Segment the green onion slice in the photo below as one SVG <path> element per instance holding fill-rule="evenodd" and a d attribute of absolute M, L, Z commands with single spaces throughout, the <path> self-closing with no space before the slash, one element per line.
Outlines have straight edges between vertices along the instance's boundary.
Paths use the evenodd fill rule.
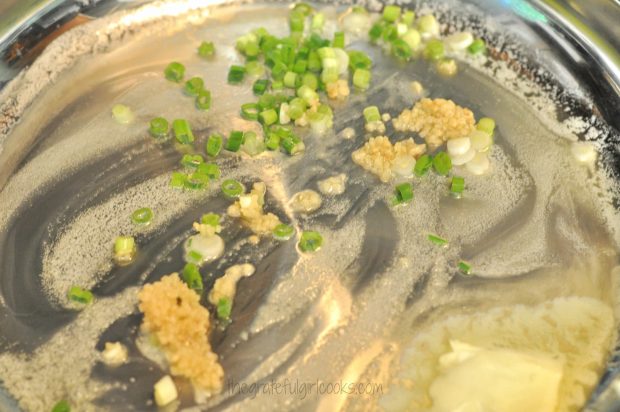
<path fill-rule="evenodd" d="M 442 247 L 447 245 L 449 241 L 438 236 L 433 234 L 429 234 L 428 236 L 428 240 L 437 245 Z"/>
<path fill-rule="evenodd" d="M 285 224 L 279 224 L 273 229 L 272 233 L 275 239 L 282 241 L 284 241 L 288 240 L 295 234 L 295 230 L 292 226 Z"/>
<path fill-rule="evenodd" d="M 460 197 L 462 194 L 464 190 L 465 184 L 464 177 L 454 176 L 451 181 L 451 193 L 456 197 Z"/>
<path fill-rule="evenodd" d="M 201 219 L 201 223 L 215 227 L 218 227 L 220 224 L 220 219 L 221 219 L 219 215 L 214 213 L 207 213 L 209 214 L 204 214 Z"/>
<path fill-rule="evenodd" d="M 241 131 L 232 131 L 229 136 L 226 146 L 226 150 L 234 152 L 240 151 L 239 150 L 244 140 L 244 133 Z"/>
<path fill-rule="evenodd" d="M 314 231 L 303 231 L 300 237 L 300 240 L 298 244 L 299 249 L 303 252 L 313 252 L 318 250 L 322 246 L 323 240 L 322 236 L 318 232 Z"/>
<path fill-rule="evenodd" d="M 152 220 L 154 216 L 153 210 L 147 207 L 143 207 L 145 208 L 140 208 L 134 211 L 131 216 L 131 219 L 134 224 L 141 225 L 149 225 Z"/>
<path fill-rule="evenodd" d="M 426 174 L 432 166 L 433 165 L 432 158 L 428 155 L 426 154 L 417 159 L 414 169 L 414 172 L 416 176 L 420 177 Z"/>
<path fill-rule="evenodd" d="M 223 142 L 223 137 L 218 134 L 213 134 L 208 137 L 206 147 L 206 151 L 208 155 L 212 157 L 216 157 L 220 152 L 222 148 Z"/>
<path fill-rule="evenodd" d="M 184 282 L 188 285 L 188 287 L 196 292 L 200 295 L 203 290 L 203 281 L 197 265 L 193 263 L 187 263 L 184 267 L 182 274 L 182 278 Z"/>
<path fill-rule="evenodd" d="M 68 296 L 69 300 L 82 304 L 90 304 L 93 299 L 93 294 L 89 291 L 82 288 L 78 286 L 73 286 L 69 289 Z"/>
<path fill-rule="evenodd" d="M 409 203 L 413 198 L 413 187 L 411 183 L 403 183 L 396 186 L 395 191 L 395 195 L 394 204 L 400 204 Z"/>
<path fill-rule="evenodd" d="M 446 152 L 440 151 L 434 156 L 432 161 L 433 167 L 438 174 L 444 176 L 448 174 L 452 167 L 452 163 L 450 157 Z"/>
<path fill-rule="evenodd" d="M 175 119 L 172 125 L 175 137 L 179 143 L 184 144 L 188 144 L 194 142 L 194 136 L 191 129 L 190 125 L 188 121 L 184 119 Z"/>
<path fill-rule="evenodd" d="M 192 96 L 197 96 L 204 88 L 204 82 L 202 78 L 198 77 L 193 77 L 185 82 L 184 90 L 187 95 Z"/>
<path fill-rule="evenodd" d="M 158 138 L 162 138 L 167 136 L 169 131 L 169 123 L 165 118 L 161 117 L 156 117 L 150 121 L 149 126 L 149 131 L 152 136 Z"/>
<path fill-rule="evenodd" d="M 225 179 L 221 185 L 221 189 L 225 196 L 230 198 L 234 198 L 238 197 L 245 192 L 245 188 L 241 183 L 233 179 Z"/>
<path fill-rule="evenodd" d="M 467 263 L 463 261 L 461 261 L 458 263 L 458 267 L 461 272 L 466 275 L 472 274 L 471 273 L 471 266 Z"/>
<path fill-rule="evenodd" d="M 177 83 L 181 82 L 184 76 L 185 70 L 185 66 L 178 62 L 172 62 L 165 68 L 164 72 L 166 79 Z"/>
<path fill-rule="evenodd" d="M 228 297 L 224 297 L 219 299 L 216 310 L 218 319 L 223 320 L 228 320 L 230 317 L 232 310 L 232 302 L 230 298 Z"/>
<path fill-rule="evenodd" d="M 199 45 L 198 49 L 198 53 L 201 57 L 205 58 L 212 57 L 215 53 L 215 47 L 213 42 L 208 42 L 204 41 Z"/>
<path fill-rule="evenodd" d="M 204 163 L 204 160 L 202 156 L 198 154 L 194 155 L 189 154 L 185 154 L 182 158 L 181 160 L 181 164 L 186 167 L 192 169 L 196 169 L 200 164 Z"/>
<path fill-rule="evenodd" d="M 197 108 L 204 111 L 209 110 L 211 106 L 211 92 L 208 90 L 204 90 L 204 89 L 200 91 L 199 91 L 197 96 L 196 97 L 195 102 L 196 108 Z"/>
<path fill-rule="evenodd" d="M 54 405 L 52 409 L 52 412 L 71 412 L 71 408 L 69 402 L 65 400 L 61 400 Z"/>
<path fill-rule="evenodd" d="M 212 180 L 218 180 L 221 176 L 221 171 L 218 165 L 213 163 L 203 163 L 198 166 L 196 173 L 201 174 L 206 176 Z"/>

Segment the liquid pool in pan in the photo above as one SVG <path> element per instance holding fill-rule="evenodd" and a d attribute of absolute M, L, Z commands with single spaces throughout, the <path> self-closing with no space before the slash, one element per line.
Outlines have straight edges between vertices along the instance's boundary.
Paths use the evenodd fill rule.
<path fill-rule="evenodd" d="M 169 183 L 184 154 L 203 153 L 208 135 L 238 130 L 263 134 L 257 122 L 240 118 L 239 105 L 256 100 L 248 77 L 239 85 L 226 84 L 229 66 L 243 62 L 233 40 L 260 26 L 277 36 L 288 35 L 289 8 L 273 5 L 231 6 L 183 12 L 183 6 L 147 6 L 79 28 L 83 36 L 60 39 L 65 54 L 55 67 L 67 67 L 57 76 L 52 70 L 53 83 L 41 92 L 8 138 L 33 148 L 0 193 L 0 263 L 2 302 L 0 373 L 4 386 L 24 410 L 49 410 L 63 398 L 76 410 L 154 410 L 153 385 L 158 382 L 160 401 L 170 394 L 166 359 L 152 343 L 155 335 L 168 355 L 181 353 L 173 339 L 181 334 L 209 353 L 203 333 L 186 325 L 210 326 L 209 343 L 219 359 L 204 367 L 225 376 L 202 380 L 202 391 L 222 385 L 220 393 L 202 399 L 210 408 L 238 410 L 452 410 L 493 406 L 502 410 L 575 411 L 584 405 L 597 382 L 616 339 L 616 286 L 619 219 L 611 201 L 617 190 L 599 161 L 587 159 L 587 148 L 575 144 L 578 135 L 596 136 L 611 132 L 579 117 L 556 121 L 557 104 L 532 81 L 517 76 L 505 62 L 457 52 L 458 73 L 452 77 L 440 76 L 432 63 L 420 57 L 404 64 L 362 35 L 345 34 L 348 50 L 364 50 L 373 60 L 371 88 L 339 100 L 320 99 L 333 109 L 333 127 L 320 134 L 307 127 L 294 130 L 303 140 L 305 151 L 295 157 L 276 150 L 250 157 L 249 137 L 238 154 L 224 150 L 213 160 L 221 170 L 220 180 L 201 190 L 175 189 Z M 374 105 L 394 119 L 425 97 L 448 99 L 482 117 L 495 119 L 494 143 L 488 151 L 490 168 L 480 176 L 469 166 L 454 166 L 448 178 L 431 170 L 423 177 L 392 176 L 414 168 L 410 157 L 361 159 L 370 136 L 379 136 L 383 124 L 392 143 L 411 137 L 423 144 L 420 134 L 394 130 L 392 120 L 365 125 L 363 108 Z M 200 111 L 179 85 L 165 79 L 163 71 L 172 60 L 184 63 L 187 78 L 200 75 L 213 96 L 210 110 Z M 193 267 L 184 269 L 185 261 L 202 261 L 202 304 L 213 313 L 209 322 L 192 302 L 194 293 L 170 277 L 167 288 L 138 293 L 144 287 L 175 271 L 192 280 Z M 148 122 L 155 117 L 189 120 L 197 141 L 188 146 L 149 137 Z M 179 395 L 172 407 L 190 407 L 195 401 L 191 382 L 178 375 L 201 368 L 168 358 Z M 129 264 L 114 263 L 114 240 L 120 236 L 134 236 L 138 252 Z M 220 182 L 235 178 L 254 194 L 235 200 L 221 195 Z M 325 8 L 326 22 L 322 36 L 332 40 L 341 9 Z M 275 240 L 270 232 L 274 223 L 287 222 L 296 232 L 290 240 Z M 412 182 L 414 199 L 394 205 L 394 186 Z M 94 300 L 85 306 L 66 297 L 73 285 L 92 292 Z M 112 107 L 123 103 L 134 113 L 129 123 L 114 120 Z M 452 175 L 465 177 L 465 190 L 459 199 L 449 193 Z M 215 43 L 216 57 L 204 59 L 195 51 L 202 40 Z M 148 309 L 155 308 L 192 317 L 170 323 Z M 70 61 L 85 39 L 94 44 L 85 57 Z M 219 235 L 211 216 L 194 228 L 206 212 L 221 215 Z M 379 173 L 389 165 L 386 184 L 358 163 Z M 141 29 L 121 40 L 116 36 L 132 24 Z M 141 327 L 140 299 L 152 327 Z M 374 139 L 378 152 L 400 150 Z M 152 17 L 160 11 L 179 14 L 176 19 Z M 431 234 L 449 241 L 443 246 L 428 239 Z M 149 207 L 153 216 L 144 211 L 132 222 L 133 211 Z M 280 227 L 276 236 L 287 239 L 290 228 Z M 176 306 L 165 306 L 168 297 L 177 297 Z M 453 143 L 451 153 L 467 150 Z M 405 189 L 397 199 L 409 200 Z M 54 53 L 54 44 L 40 64 Z M 34 64 L 30 76 L 43 68 Z"/>

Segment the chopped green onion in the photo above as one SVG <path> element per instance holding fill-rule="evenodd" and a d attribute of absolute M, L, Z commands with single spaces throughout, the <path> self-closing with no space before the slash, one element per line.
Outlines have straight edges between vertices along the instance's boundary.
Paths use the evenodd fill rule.
<path fill-rule="evenodd" d="M 211 92 L 208 90 L 201 90 L 196 97 L 195 102 L 196 107 L 201 110 L 206 110 L 210 109 L 211 105 Z"/>
<path fill-rule="evenodd" d="M 304 28 L 305 18 L 306 17 L 303 13 L 297 12 L 296 13 L 294 9 L 289 16 L 289 21 L 290 31 L 293 32 L 303 32 Z"/>
<path fill-rule="evenodd" d="M 445 49 L 444 45 L 442 41 L 438 39 L 430 39 L 426 45 L 424 52 L 425 57 L 430 60 L 435 61 L 441 59 L 445 53 Z"/>
<path fill-rule="evenodd" d="M 420 44 L 421 40 L 421 36 L 419 32 L 415 29 L 409 29 L 401 38 L 410 48 L 412 50 L 417 50 Z"/>
<path fill-rule="evenodd" d="M 68 296 L 69 300 L 82 304 L 90 304 L 93 299 L 93 294 L 89 291 L 82 288 L 78 286 L 73 286 L 69 289 Z"/>
<path fill-rule="evenodd" d="M 355 69 L 353 76 L 353 83 L 355 87 L 361 90 L 365 90 L 369 88 L 371 76 L 371 72 L 368 70 L 359 68 L 361 69 Z"/>
<path fill-rule="evenodd" d="M 434 156 L 432 161 L 433 163 L 433 167 L 437 173 L 444 176 L 448 174 L 452 167 L 452 163 L 450 157 L 446 152 L 440 151 Z"/>
<path fill-rule="evenodd" d="M 299 98 L 293 98 L 289 104 L 289 109 L 288 113 L 290 118 L 294 120 L 301 118 L 304 114 L 306 110 L 306 103 L 303 99 Z"/>
<path fill-rule="evenodd" d="M 300 240 L 298 244 L 299 249 L 303 252 L 313 252 L 318 250 L 322 246 L 323 240 L 322 236 L 318 232 L 314 231 L 303 231 L 300 237 Z"/>
<path fill-rule="evenodd" d="M 215 53 L 215 47 L 213 42 L 209 42 L 203 41 L 198 48 L 198 53 L 201 57 L 205 58 L 212 57 Z"/>
<path fill-rule="evenodd" d="M 203 255 L 199 252 L 195 250 L 190 250 L 186 255 L 186 260 L 191 261 L 190 263 L 194 263 L 195 262 L 199 263 L 203 261 Z"/>
<path fill-rule="evenodd" d="M 300 2 L 301 3 L 296 3 L 294 7 L 293 6 L 293 11 L 294 11 L 301 14 L 301 15 L 308 16 L 314 12 L 314 8 L 310 5 L 306 3 Z"/>
<path fill-rule="evenodd" d="M 238 197 L 245 192 L 245 188 L 241 183 L 233 179 L 225 179 L 221 185 L 221 189 L 225 196 L 230 198 L 234 198 Z"/>
<path fill-rule="evenodd" d="M 227 80 L 229 84 L 238 84 L 242 82 L 245 76 L 245 67 L 237 65 L 232 65 L 229 70 Z"/>
<path fill-rule="evenodd" d="M 433 35 L 437 35 L 439 31 L 439 25 L 436 19 L 433 15 L 423 15 L 418 20 L 418 29 L 423 33 Z"/>
<path fill-rule="evenodd" d="M 205 161 L 204 160 L 202 156 L 198 154 L 194 155 L 186 154 L 182 157 L 181 162 L 181 164 L 186 167 L 189 168 L 195 169 L 201 164 Z"/>
<path fill-rule="evenodd" d="M 216 157 L 220 152 L 222 148 L 223 138 L 220 134 L 213 134 L 208 137 L 206 148 L 206 153 L 212 157 Z"/>
<path fill-rule="evenodd" d="M 308 70 L 315 72 L 316 72 L 320 71 L 322 67 L 320 58 L 317 51 L 313 50 L 309 53 L 308 60 Z"/>
<path fill-rule="evenodd" d="M 71 408 L 67 400 L 61 400 L 54 405 L 52 409 L 52 412 L 71 412 Z"/>
<path fill-rule="evenodd" d="M 345 46 L 345 36 L 344 32 L 335 32 L 334 34 L 334 38 L 332 43 L 332 47 L 339 48 L 343 49 Z"/>
<path fill-rule="evenodd" d="M 134 116 L 131 110 L 128 106 L 121 104 L 117 104 L 113 106 L 112 111 L 113 116 L 118 123 L 124 124 L 128 124 L 133 120 Z"/>
<path fill-rule="evenodd" d="M 273 109 L 269 109 L 261 112 L 260 111 L 259 118 L 260 121 L 263 125 L 268 126 L 277 122 L 278 120 L 278 116 L 277 112 Z"/>
<path fill-rule="evenodd" d="M 483 131 L 484 132 L 491 136 L 493 135 L 495 127 L 495 123 L 494 119 L 487 117 L 482 117 L 478 122 L 476 126 L 477 130 Z"/>
<path fill-rule="evenodd" d="M 435 235 L 431 234 L 428 235 L 428 240 L 435 244 L 439 246 L 445 246 L 449 243 L 448 242 L 447 240 Z"/>
<path fill-rule="evenodd" d="M 256 103 L 246 103 L 241 106 L 241 117 L 247 120 L 256 120 L 258 119 L 259 109 L 259 105 Z"/>
<path fill-rule="evenodd" d="M 216 180 L 220 178 L 221 174 L 221 172 L 220 167 L 213 163 L 203 163 L 198 166 L 197 173 L 207 176 L 207 177 L 212 180 Z"/>
<path fill-rule="evenodd" d="M 312 19 L 311 26 L 312 31 L 321 31 L 323 28 L 325 21 L 325 15 L 322 13 L 318 13 L 314 14 Z"/>
<path fill-rule="evenodd" d="M 261 110 L 261 111 L 276 107 L 276 97 L 272 94 L 264 94 L 259 98 L 258 103 L 258 105 Z"/>
<path fill-rule="evenodd" d="M 203 281 L 197 265 L 193 263 L 188 263 L 183 267 L 182 277 L 183 281 L 187 284 L 189 288 L 193 290 L 200 295 L 203 290 Z"/>
<path fill-rule="evenodd" d="M 409 45 L 409 43 L 402 39 L 397 39 L 392 42 L 392 53 L 397 57 L 404 60 L 408 60 L 412 57 L 413 53 L 412 49 Z"/>
<path fill-rule="evenodd" d="M 207 213 L 209 214 L 204 214 L 201 218 L 201 223 L 207 225 L 209 225 L 216 228 L 220 225 L 220 215 L 213 213 Z"/>
<path fill-rule="evenodd" d="M 400 17 L 401 12 L 401 8 L 399 6 L 393 5 L 389 5 L 384 7 L 383 14 L 383 19 L 388 22 L 393 22 L 397 21 Z"/>
<path fill-rule="evenodd" d="M 261 62 L 254 60 L 246 63 L 245 68 L 247 74 L 251 76 L 255 76 L 257 77 L 262 76 L 265 72 L 265 68 L 264 66 Z"/>
<path fill-rule="evenodd" d="M 145 208 L 140 208 L 134 211 L 131 216 L 131 219 L 134 224 L 141 225 L 148 225 L 154 217 L 153 210 L 147 207 L 143 207 Z"/>
<path fill-rule="evenodd" d="M 368 55 L 364 52 L 355 50 L 348 51 L 349 59 L 349 66 L 352 71 L 356 69 L 364 69 L 369 70 L 372 66 L 372 61 Z"/>
<path fill-rule="evenodd" d="M 394 203 L 397 204 L 409 203 L 413 198 L 413 187 L 411 183 L 403 183 L 396 186 L 395 191 L 395 196 Z"/>
<path fill-rule="evenodd" d="M 471 265 L 463 261 L 461 261 L 458 263 L 458 267 L 461 272 L 466 275 L 472 274 L 471 273 Z"/>
<path fill-rule="evenodd" d="M 223 297 L 218 300 L 216 311 L 218 319 L 223 320 L 228 320 L 230 317 L 232 310 L 232 302 L 230 298 L 228 297 Z"/>
<path fill-rule="evenodd" d="M 284 241 L 288 240 L 294 235 L 295 231 L 295 230 L 292 226 L 285 224 L 279 224 L 273 229 L 272 233 L 275 239 L 282 241 Z"/>
<path fill-rule="evenodd" d="M 197 96 L 204 88 L 204 82 L 202 78 L 198 77 L 193 77 L 185 82 L 184 90 L 186 94 L 190 95 L 191 96 Z"/>
<path fill-rule="evenodd" d="M 243 151 L 251 156 L 256 156 L 264 151 L 264 142 L 262 138 L 252 131 L 247 131 L 249 132 L 245 132 L 244 136 Z"/>
<path fill-rule="evenodd" d="M 468 52 L 473 55 L 484 53 L 486 50 L 486 45 L 483 39 L 477 38 L 472 43 L 468 48 Z"/>
<path fill-rule="evenodd" d="M 169 123 L 165 118 L 161 117 L 156 117 L 150 121 L 149 126 L 149 131 L 152 136 L 157 138 L 161 138 L 167 136 L 169 129 Z"/>
<path fill-rule="evenodd" d="M 234 152 L 237 152 L 240 148 L 243 142 L 244 138 L 244 133 L 241 131 L 232 131 L 230 134 L 226 144 L 226 150 Z"/>
<path fill-rule="evenodd" d="M 253 93 L 256 95 L 263 95 L 268 87 L 269 85 L 269 81 L 265 79 L 257 79 L 253 85 Z"/>
<path fill-rule="evenodd" d="M 363 113 L 366 123 L 370 123 L 375 121 L 379 121 L 381 120 L 381 116 L 379 110 L 377 106 L 367 106 L 363 111 Z"/>
<path fill-rule="evenodd" d="M 294 155 L 304 151 L 305 147 L 304 143 L 300 138 L 293 134 L 285 136 L 280 136 L 280 146 L 290 155 Z"/>
<path fill-rule="evenodd" d="M 303 74 L 302 81 L 302 85 L 303 85 L 307 86 L 313 90 L 317 90 L 319 84 L 319 80 L 317 76 L 313 73 L 308 73 Z"/>
<path fill-rule="evenodd" d="M 369 37 L 372 42 L 376 42 L 382 36 L 385 26 L 380 22 L 378 22 L 373 25 L 369 31 Z"/>
<path fill-rule="evenodd" d="M 279 137 L 276 133 L 270 132 L 269 132 L 266 140 L 265 141 L 265 145 L 268 150 L 276 150 L 279 148 L 280 144 L 280 135 Z"/>
<path fill-rule="evenodd" d="M 427 154 L 426 154 L 417 159 L 417 160 L 413 170 L 416 176 L 420 177 L 424 175 L 429 171 L 433 164 L 432 158 Z"/>
<path fill-rule="evenodd" d="M 465 184 L 464 177 L 455 176 L 452 178 L 451 185 L 451 193 L 456 197 L 460 197 L 462 194 L 464 190 Z"/>
<path fill-rule="evenodd" d="M 134 238 L 130 236 L 119 236 L 115 239 L 114 248 L 115 260 L 120 264 L 124 264 L 128 263 L 132 260 L 136 253 L 136 246 Z"/>
<path fill-rule="evenodd" d="M 172 62 L 165 68 L 164 72 L 166 79 L 177 83 L 181 82 L 184 76 L 185 70 L 185 66 L 178 62 Z"/>
<path fill-rule="evenodd" d="M 297 77 L 297 73 L 291 71 L 287 71 L 283 79 L 284 86 L 288 88 L 295 88 Z"/>
<path fill-rule="evenodd" d="M 175 119 L 172 124 L 173 132 L 174 130 L 175 137 L 179 143 L 184 144 L 188 144 L 194 142 L 194 136 L 191 129 L 188 121 L 184 119 Z"/>
<path fill-rule="evenodd" d="M 409 10 L 408 10 L 404 12 L 402 16 L 401 21 L 408 26 L 412 26 L 413 23 L 415 18 L 415 14 L 413 11 Z"/>
<path fill-rule="evenodd" d="M 203 173 L 197 171 L 188 176 L 187 177 L 184 183 L 184 188 L 192 190 L 199 190 L 208 187 L 210 181 L 210 177 Z"/>
<path fill-rule="evenodd" d="M 171 176 L 170 183 L 169 183 L 172 188 L 181 188 L 185 187 L 185 183 L 187 179 L 187 175 L 183 173 L 177 172 L 173 172 Z"/>
<path fill-rule="evenodd" d="M 303 99 L 308 105 L 312 105 L 319 100 L 319 97 L 315 90 L 306 85 L 302 85 L 297 91 L 297 96 Z"/>
<path fill-rule="evenodd" d="M 305 59 L 300 59 L 295 62 L 295 63 L 292 69 L 293 72 L 299 74 L 303 74 L 307 71 L 308 65 L 308 61 Z"/>

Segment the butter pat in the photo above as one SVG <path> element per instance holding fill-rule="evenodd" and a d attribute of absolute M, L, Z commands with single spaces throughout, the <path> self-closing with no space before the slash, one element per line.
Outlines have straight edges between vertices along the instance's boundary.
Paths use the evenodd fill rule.
<path fill-rule="evenodd" d="M 488 349 L 475 346 L 456 340 L 450 340 L 452 350 L 439 358 L 439 375 L 432 383 L 429 390 L 433 403 L 432 412 L 464 412 L 482 411 L 505 412 L 520 412 L 525 411 L 552 412 L 556 410 L 559 386 L 563 375 L 563 361 L 546 355 L 522 352 L 510 349 Z"/>

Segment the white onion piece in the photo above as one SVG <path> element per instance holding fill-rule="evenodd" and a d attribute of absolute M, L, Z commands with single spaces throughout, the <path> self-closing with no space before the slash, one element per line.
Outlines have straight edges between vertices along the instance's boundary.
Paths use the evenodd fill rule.
<path fill-rule="evenodd" d="M 187 261 L 195 263 L 199 265 L 219 258 L 224 253 L 224 241 L 219 235 L 204 236 L 200 234 L 191 236 L 187 239 L 184 245 L 185 249 L 185 258 Z M 198 263 L 188 255 L 193 251 L 199 253 L 202 258 Z"/>
<path fill-rule="evenodd" d="M 471 147 L 470 147 L 468 151 L 465 153 L 461 155 L 455 156 L 451 156 L 450 155 L 452 164 L 456 166 L 460 166 L 465 164 L 473 159 L 476 154 L 476 150 Z"/>
<path fill-rule="evenodd" d="M 371 25 L 370 15 L 366 13 L 361 13 L 351 12 L 345 16 L 342 20 L 342 26 L 345 31 L 358 34 L 365 33 L 367 32 Z"/>
<path fill-rule="evenodd" d="M 468 32 L 458 32 L 446 37 L 444 41 L 445 46 L 450 50 L 455 51 L 459 51 L 464 50 L 468 47 L 473 43 L 473 35 Z"/>
<path fill-rule="evenodd" d="M 281 124 L 288 124 L 291 120 L 288 113 L 289 113 L 289 104 L 287 103 L 282 103 L 280 107 L 279 122 Z"/>
<path fill-rule="evenodd" d="M 576 160 L 580 162 L 587 163 L 592 163 L 596 159 L 597 155 L 595 148 L 593 144 L 588 142 L 574 142 L 571 146 L 571 151 Z"/>
<path fill-rule="evenodd" d="M 123 124 L 127 124 L 133 121 L 134 115 L 132 111 L 128 106 L 121 104 L 116 104 L 112 109 L 113 116 L 117 122 Z"/>
<path fill-rule="evenodd" d="M 470 138 L 472 146 L 475 150 L 479 152 L 483 152 L 487 150 L 492 144 L 492 137 L 484 131 L 476 130 L 470 134 Z"/>
<path fill-rule="evenodd" d="M 462 155 L 468 152 L 471 146 L 471 142 L 469 137 L 464 137 L 458 138 L 448 140 L 447 145 L 447 151 L 451 157 L 456 156 Z"/>
<path fill-rule="evenodd" d="M 333 48 L 334 52 L 335 52 L 338 63 L 339 74 L 343 74 L 347 72 L 348 70 L 349 61 L 349 57 L 347 53 L 343 49 L 339 48 Z"/>
<path fill-rule="evenodd" d="M 466 163 L 466 167 L 469 172 L 476 175 L 481 175 L 485 173 L 490 167 L 490 163 L 487 154 L 483 152 L 480 152 L 475 155 L 473 159 Z"/>
<path fill-rule="evenodd" d="M 410 177 L 413 172 L 413 168 L 415 167 L 416 161 L 414 157 L 409 155 L 400 155 L 395 157 L 392 163 L 392 169 L 393 173 L 400 177 Z"/>

